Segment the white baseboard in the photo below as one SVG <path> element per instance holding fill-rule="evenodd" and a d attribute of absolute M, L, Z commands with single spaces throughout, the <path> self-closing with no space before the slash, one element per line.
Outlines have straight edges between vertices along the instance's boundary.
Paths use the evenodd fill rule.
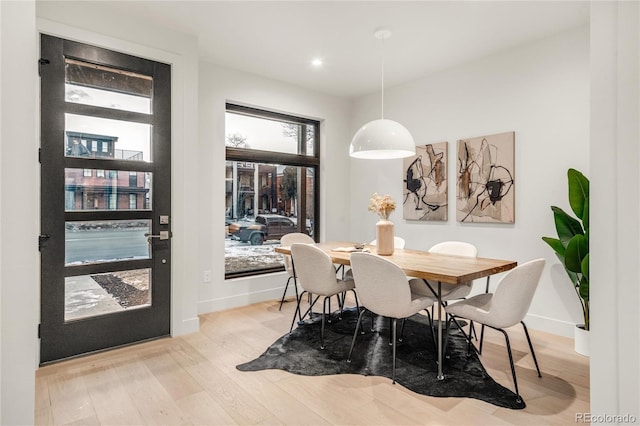
<path fill-rule="evenodd" d="M 198 314 L 202 314 L 224 310 L 239 307 L 270 300 L 280 300 L 284 289 L 284 287 L 277 287 L 253 292 L 249 293 L 239 294 L 213 299 L 206 300 L 198 302 Z M 296 296 L 292 285 L 290 285 L 287 291 L 287 297 Z"/>
<path fill-rule="evenodd" d="M 180 324 L 180 329 L 172 330 L 171 337 L 175 337 L 192 333 L 199 331 L 200 322 L 198 317 L 182 320 Z"/>
<path fill-rule="evenodd" d="M 575 325 L 574 323 L 567 322 L 541 316 L 528 314 L 524 320 L 528 328 L 539 330 L 549 333 L 566 337 L 573 338 Z"/>

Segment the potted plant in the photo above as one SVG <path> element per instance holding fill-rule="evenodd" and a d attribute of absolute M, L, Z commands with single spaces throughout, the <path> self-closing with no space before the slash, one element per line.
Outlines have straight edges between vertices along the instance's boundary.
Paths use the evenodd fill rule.
<path fill-rule="evenodd" d="M 568 179 L 568 196 L 571 209 L 577 218 L 573 217 L 557 206 L 550 206 L 553 212 L 558 238 L 542 237 L 545 242 L 554 250 L 558 258 L 563 265 L 572 283 L 583 309 L 584 324 L 576 325 L 575 350 L 584 355 L 588 355 L 589 309 L 589 180 L 580 172 L 574 169 L 569 169 L 567 173 Z"/>

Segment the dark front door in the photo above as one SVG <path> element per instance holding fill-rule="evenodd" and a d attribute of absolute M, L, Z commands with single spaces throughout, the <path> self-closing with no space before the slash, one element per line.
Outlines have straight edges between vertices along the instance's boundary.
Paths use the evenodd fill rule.
<path fill-rule="evenodd" d="M 47 362 L 166 335 L 170 333 L 171 253 L 170 235 L 171 139 L 170 114 L 171 72 L 169 65 L 46 35 L 41 35 L 41 231 L 40 240 L 41 262 L 41 364 Z"/>

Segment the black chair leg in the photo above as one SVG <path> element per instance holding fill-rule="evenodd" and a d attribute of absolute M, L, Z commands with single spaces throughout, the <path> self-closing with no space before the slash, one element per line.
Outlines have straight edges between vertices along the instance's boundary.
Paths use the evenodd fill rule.
<path fill-rule="evenodd" d="M 291 276 L 290 276 L 287 281 L 285 287 L 280 303 L 279 307 L 279 311 L 281 310 L 283 303 L 285 299 L 286 294 L 289 284 L 289 283 L 293 277 Z"/>
<path fill-rule="evenodd" d="M 325 349 L 324 338 L 325 322 L 325 318 L 327 309 L 327 305 L 329 305 L 329 313 L 330 311 L 330 297 L 324 297 L 323 302 L 323 310 L 321 322 L 321 350 Z"/>
<path fill-rule="evenodd" d="M 470 330 L 467 341 L 467 356 L 468 358 L 471 354 L 471 347 L 472 343 L 471 342 L 471 330 L 473 327 L 473 321 L 470 321 Z"/>
<path fill-rule="evenodd" d="M 392 322 L 392 328 L 391 333 L 393 341 L 392 350 L 392 384 L 395 384 L 396 356 L 396 337 L 397 319 L 393 317 Z"/>
<path fill-rule="evenodd" d="M 293 329 L 294 323 L 295 325 L 296 315 L 300 316 L 300 321 L 302 321 L 302 317 L 300 315 L 300 302 L 305 292 L 304 290 L 303 293 L 299 296 L 297 296 L 297 304 L 292 321 L 290 331 L 289 333 L 291 333 Z"/>
<path fill-rule="evenodd" d="M 482 352 L 484 337 L 485 325 L 483 324 L 481 327 L 480 341 L 478 354 L 479 353 L 481 356 Z"/>
<path fill-rule="evenodd" d="M 359 311 L 360 307 L 359 305 L 359 301 L 355 289 L 354 289 L 349 290 L 353 293 L 356 305 L 357 310 Z M 346 292 L 345 294 L 345 300 L 346 298 Z"/>
<path fill-rule="evenodd" d="M 501 332 L 502 332 L 505 338 L 508 353 L 510 364 L 512 374 L 515 388 L 516 398 L 517 404 L 522 402 L 521 396 L 520 398 L 519 392 L 516 375 L 515 367 L 512 354 L 510 343 L 507 332 L 501 329 L 496 329 Z"/>
<path fill-rule="evenodd" d="M 537 371 L 538 375 L 538 377 L 542 377 L 541 374 L 538 364 L 537 360 L 532 344 L 527 328 L 524 322 L 522 320 L 521 323 L 524 329 L 525 333 L 531 352 Z"/>
<path fill-rule="evenodd" d="M 425 311 L 429 320 L 429 326 L 431 334 L 432 342 L 434 346 L 434 352 L 438 351 L 437 350 L 436 337 L 435 339 L 434 326 L 433 321 L 430 312 L 429 314 L 429 310 L 425 309 Z"/>
<path fill-rule="evenodd" d="M 352 340 L 349 353 L 347 358 L 347 362 L 351 363 L 351 357 L 352 353 L 358 333 L 358 329 L 359 329 L 361 325 L 361 321 L 363 316 L 366 311 L 367 310 L 363 308 L 360 312 L 358 318 L 358 319 L 355 330 Z"/>

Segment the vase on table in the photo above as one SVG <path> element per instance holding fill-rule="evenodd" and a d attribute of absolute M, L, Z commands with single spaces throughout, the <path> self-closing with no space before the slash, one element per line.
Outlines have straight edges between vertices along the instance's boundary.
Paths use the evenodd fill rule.
<path fill-rule="evenodd" d="M 376 250 L 378 255 L 392 255 L 394 251 L 394 223 L 387 219 L 380 219 L 376 224 Z"/>

